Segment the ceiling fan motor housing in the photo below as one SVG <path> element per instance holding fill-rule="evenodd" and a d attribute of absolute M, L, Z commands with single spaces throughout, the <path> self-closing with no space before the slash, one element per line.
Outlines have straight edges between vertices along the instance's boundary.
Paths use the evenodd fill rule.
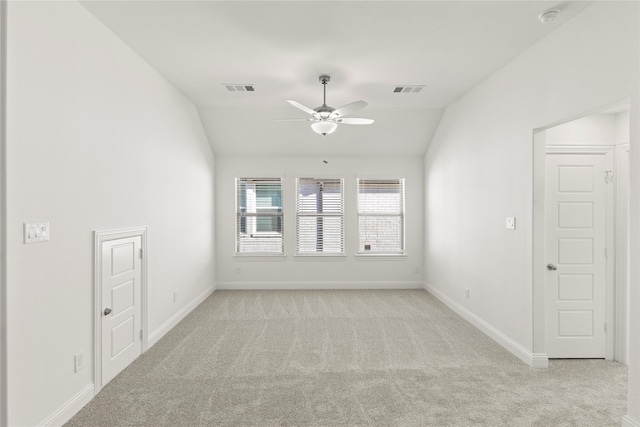
<path fill-rule="evenodd" d="M 314 109 L 321 117 L 322 118 L 328 118 L 329 116 L 335 109 L 326 105 L 322 105 L 322 106 L 317 107 Z"/>

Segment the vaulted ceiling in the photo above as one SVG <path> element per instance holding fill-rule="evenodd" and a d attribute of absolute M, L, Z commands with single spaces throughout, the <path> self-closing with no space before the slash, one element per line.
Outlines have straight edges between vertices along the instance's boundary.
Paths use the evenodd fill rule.
<path fill-rule="evenodd" d="M 81 3 L 170 82 L 195 103 L 216 156 L 423 156 L 444 110 L 452 102 L 528 48 L 583 10 L 591 2 L 513 1 L 173 1 L 86 1 Z M 308 117 L 287 103 L 286 99 L 293 99 L 313 108 L 322 104 L 322 87 L 317 78 L 322 73 L 332 76 L 327 91 L 327 104 L 336 108 L 357 100 L 365 100 L 370 104 L 353 116 L 376 119 L 370 126 L 340 125 L 336 133 L 323 137 L 312 132 L 308 122 L 281 122 L 274 119 Z M 562 10 L 556 20 L 543 24 L 537 19 L 540 12 L 557 7 Z M 419 93 L 394 93 L 395 86 L 425 85 Z M 228 91 L 224 84 L 252 84 L 254 92 Z"/>

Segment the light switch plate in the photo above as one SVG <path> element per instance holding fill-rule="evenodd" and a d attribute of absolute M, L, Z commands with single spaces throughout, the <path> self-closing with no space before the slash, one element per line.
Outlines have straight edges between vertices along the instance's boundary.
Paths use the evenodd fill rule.
<path fill-rule="evenodd" d="M 515 230 L 515 217 L 506 217 L 506 228 L 511 230 Z"/>
<path fill-rule="evenodd" d="M 74 356 L 74 372 L 78 372 L 83 369 L 84 365 L 84 353 L 82 352 L 75 355 Z"/>
<path fill-rule="evenodd" d="M 50 236 L 49 231 L 49 222 L 44 222 L 42 223 L 24 223 L 24 243 L 26 244 L 47 241 L 49 241 Z"/>

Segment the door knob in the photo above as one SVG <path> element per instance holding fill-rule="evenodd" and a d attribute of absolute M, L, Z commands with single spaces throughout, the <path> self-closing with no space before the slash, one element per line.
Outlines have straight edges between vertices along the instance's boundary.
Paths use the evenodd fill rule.
<path fill-rule="evenodd" d="M 104 313 L 105 316 L 110 314 L 113 311 L 109 308 L 105 308 Z"/>
<path fill-rule="evenodd" d="M 547 267 L 548 270 L 553 271 L 557 270 L 557 266 L 553 264 L 548 264 Z"/>

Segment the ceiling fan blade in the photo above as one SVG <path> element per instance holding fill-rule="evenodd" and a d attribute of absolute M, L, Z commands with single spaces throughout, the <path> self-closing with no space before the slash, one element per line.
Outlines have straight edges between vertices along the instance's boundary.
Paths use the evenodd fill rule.
<path fill-rule="evenodd" d="M 375 120 L 371 119 L 361 118 L 352 118 L 349 117 L 345 118 L 337 118 L 333 120 L 337 123 L 342 124 L 346 124 L 365 125 L 372 124 Z"/>
<path fill-rule="evenodd" d="M 312 118 L 293 118 L 289 119 L 274 119 L 274 121 L 314 121 L 314 119 Z"/>
<path fill-rule="evenodd" d="M 335 118 L 345 116 L 353 113 L 367 106 L 369 104 L 366 102 L 361 100 L 343 106 L 335 110 L 331 113 L 330 118 Z"/>
<path fill-rule="evenodd" d="M 293 100 L 287 100 L 288 103 L 301 110 L 315 117 L 319 117 L 318 113 L 314 110 L 313 109 Z"/>

